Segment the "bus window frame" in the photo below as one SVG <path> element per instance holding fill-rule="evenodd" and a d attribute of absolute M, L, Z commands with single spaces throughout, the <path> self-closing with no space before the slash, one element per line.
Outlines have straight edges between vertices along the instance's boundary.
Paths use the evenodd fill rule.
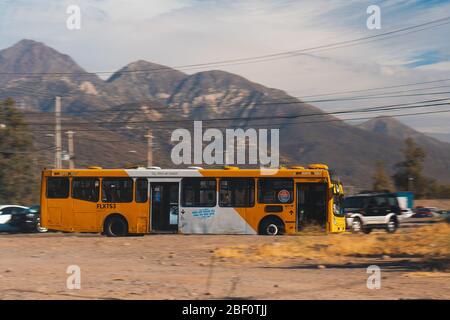
<path fill-rule="evenodd" d="M 255 178 L 249 177 L 236 177 L 230 178 L 226 177 L 222 177 L 218 179 L 219 181 L 217 185 L 218 190 L 217 205 L 221 208 L 254 208 L 256 205 L 257 200 L 256 202 L 257 183 Z M 222 180 L 233 180 L 237 181 L 242 180 L 251 180 L 253 183 L 253 203 L 250 204 L 252 205 L 246 206 L 233 206 L 235 205 L 227 206 L 222 206 L 221 203 L 220 199 L 221 195 L 221 184 Z"/>
<path fill-rule="evenodd" d="M 333 215 L 336 217 L 345 217 L 344 202 L 344 196 L 341 194 L 332 194 L 332 196 L 331 198 L 333 202 Z M 339 204 L 339 212 L 337 215 L 335 212 L 334 207 L 336 203 L 336 200 L 338 200 Z"/>
<path fill-rule="evenodd" d="M 296 183 L 294 179 L 295 178 L 285 177 L 280 177 L 282 178 L 274 177 L 269 178 L 263 177 L 265 178 L 258 177 L 256 185 L 257 185 L 257 191 L 256 189 L 257 196 L 257 200 L 258 204 L 271 205 L 287 205 L 292 204 L 296 201 L 295 199 L 296 187 Z M 289 202 L 283 202 L 279 201 L 278 196 L 276 199 L 278 200 L 275 202 L 265 202 L 261 201 L 261 194 L 260 192 L 262 188 L 260 188 L 260 181 L 263 180 L 290 180 L 292 183 L 292 194 L 291 194 Z"/>
<path fill-rule="evenodd" d="M 87 202 L 96 203 L 100 202 L 101 196 L 102 185 L 101 181 L 101 177 L 97 176 L 89 176 L 83 177 L 85 176 L 81 177 L 73 177 L 71 180 L 71 191 L 70 195 L 73 200 L 85 201 Z M 73 195 L 73 189 L 74 191 L 73 185 L 74 181 L 78 179 L 94 179 L 98 181 L 98 187 L 97 200 L 95 201 L 77 198 L 76 199 Z"/>
<path fill-rule="evenodd" d="M 215 177 L 189 177 L 185 178 L 182 178 L 180 182 L 180 205 L 181 207 L 190 208 L 213 208 L 218 206 L 218 182 L 217 184 L 218 179 Z M 208 180 L 213 181 L 215 182 L 214 203 L 215 204 L 207 206 L 203 205 L 186 205 L 184 195 L 185 197 L 184 182 L 186 180 Z"/>
<path fill-rule="evenodd" d="M 67 199 L 71 198 L 71 192 L 72 186 L 71 179 L 72 178 L 63 176 L 65 177 L 58 176 L 60 177 L 51 176 L 47 176 L 46 179 L 45 184 L 46 182 L 45 189 L 45 197 L 47 200 L 50 199 Z M 67 196 L 65 197 L 56 197 L 58 198 L 48 196 L 48 183 L 49 179 L 67 179 L 69 183 L 68 188 Z"/>
<path fill-rule="evenodd" d="M 150 190 L 149 186 L 149 182 L 148 178 L 144 177 L 139 177 L 134 179 L 134 194 L 133 199 L 135 203 L 140 203 L 138 204 L 144 203 L 148 203 L 149 199 L 149 190 Z M 137 196 L 138 180 L 139 180 L 145 181 L 146 188 L 146 192 L 145 201 L 139 201 L 137 200 Z"/>
<path fill-rule="evenodd" d="M 105 203 L 122 203 L 127 204 L 135 202 L 135 182 L 133 178 L 131 177 L 101 177 L 100 187 L 101 193 L 99 193 L 99 198 L 98 202 Z M 103 201 L 103 184 L 105 179 L 123 179 L 123 180 L 127 179 L 131 180 L 132 184 L 131 190 L 132 194 L 131 197 L 131 201 L 115 201 L 111 202 L 107 201 Z"/>

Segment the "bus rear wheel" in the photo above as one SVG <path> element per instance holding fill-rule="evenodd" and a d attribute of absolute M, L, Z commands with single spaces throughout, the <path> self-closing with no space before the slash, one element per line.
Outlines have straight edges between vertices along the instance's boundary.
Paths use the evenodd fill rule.
<path fill-rule="evenodd" d="M 278 218 L 274 218 L 270 217 L 265 219 L 260 223 L 259 234 L 264 235 L 272 235 L 270 236 L 280 235 L 284 234 L 284 225 L 282 221 Z"/>
<path fill-rule="evenodd" d="M 128 226 L 127 221 L 123 218 L 119 216 L 114 216 L 107 218 L 104 224 L 104 233 L 109 237 L 123 237 L 127 235 L 128 233 Z"/>

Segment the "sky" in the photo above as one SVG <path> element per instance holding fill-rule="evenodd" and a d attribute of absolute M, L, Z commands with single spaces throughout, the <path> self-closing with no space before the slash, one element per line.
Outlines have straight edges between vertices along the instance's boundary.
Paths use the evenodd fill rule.
<path fill-rule="evenodd" d="M 173 67 L 199 63 L 250 57 L 306 48 L 378 34 L 450 16 L 450 0 L 391 0 L 387 1 L 369 0 L 227 0 L 52 0 L 0 0 L 0 49 L 8 47 L 25 38 L 43 42 L 61 52 L 68 54 L 81 66 L 89 71 L 115 71 L 131 62 L 141 59 Z M 434 28 L 350 47 L 321 51 L 268 61 L 185 71 L 191 73 L 212 69 L 219 69 L 235 73 L 266 86 L 281 89 L 294 96 L 302 97 L 333 92 L 391 86 L 450 78 L 450 23 Z M 398 117 L 398 119 L 422 132 L 450 133 L 450 113 Z M 326 111 L 427 100 L 437 97 L 423 96 L 320 103 L 314 104 Z M 412 90 L 404 93 L 450 92 L 450 81 L 412 87 L 379 91 L 381 92 Z M 67 9 L 72 4 L 81 8 L 81 29 L 71 31 L 66 27 Z M 371 5 L 379 5 L 381 12 L 381 30 L 368 30 L 366 23 L 369 16 L 366 10 Z M 443 107 L 432 107 L 433 111 L 450 109 Z M 419 88 L 432 88 L 427 90 L 414 91 Z M 400 114 L 398 111 L 384 114 Z"/>

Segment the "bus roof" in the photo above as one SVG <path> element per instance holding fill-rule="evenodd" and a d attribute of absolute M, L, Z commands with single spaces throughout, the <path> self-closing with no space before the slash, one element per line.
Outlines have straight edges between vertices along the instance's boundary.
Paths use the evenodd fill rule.
<path fill-rule="evenodd" d="M 291 168 L 269 169 L 242 169 L 233 167 L 227 168 L 207 169 L 199 168 L 177 169 L 150 169 L 146 168 L 124 169 L 105 169 L 97 167 L 89 169 L 48 169 L 43 171 L 44 176 L 96 176 L 103 177 L 112 176 L 135 177 L 223 177 L 257 177 L 261 176 L 268 177 L 317 177 L 329 177 L 329 172 L 325 169 L 318 169 L 304 168 L 300 169 L 299 167 Z"/>

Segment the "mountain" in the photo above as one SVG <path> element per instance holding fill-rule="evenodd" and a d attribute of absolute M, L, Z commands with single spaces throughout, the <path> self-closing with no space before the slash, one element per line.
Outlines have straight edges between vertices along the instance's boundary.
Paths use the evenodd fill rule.
<path fill-rule="evenodd" d="M 50 73 L 48 72 L 74 73 L 85 72 L 82 68 L 77 65 L 70 56 L 58 52 L 42 43 L 31 40 L 25 39 L 20 41 L 11 47 L 0 51 L 0 72 L 5 73 Z M 16 75 L 5 79 L 3 76 L 0 80 L 4 83 L 12 78 L 20 78 L 22 75 Z"/>
<path fill-rule="evenodd" d="M 186 119 L 190 120 L 217 119 L 219 121 L 204 121 L 203 127 L 230 128 L 279 128 L 282 163 L 288 165 L 318 162 L 328 163 L 345 182 L 352 184 L 368 187 L 376 160 L 383 160 L 392 173 L 394 163 L 401 161 L 405 134 L 400 137 L 383 134 L 378 132 L 349 125 L 338 119 L 326 114 L 320 109 L 291 97 L 281 90 L 268 88 L 231 73 L 215 70 L 196 73 L 188 76 L 179 82 L 172 94 L 166 101 L 167 108 L 157 110 L 159 119 Z M 426 168 L 426 173 L 438 178 L 442 171 L 449 173 L 450 169 L 445 161 L 449 148 L 433 141 L 427 149 L 431 156 L 428 161 L 437 167 Z M 168 139 L 171 130 L 179 127 L 191 129 L 193 124 L 184 122 L 176 125 L 165 124 L 166 131 L 158 140 L 165 145 L 165 153 L 169 154 L 171 145 Z M 136 111 L 130 125 L 138 119 L 144 121 L 146 116 Z M 144 104 L 136 103 L 128 106 L 137 110 Z M 124 113 L 115 117 L 123 119 L 130 116 Z M 249 121 L 250 118 L 266 118 L 261 120 Z M 434 159 L 435 154 L 444 160 Z M 274 119 L 266 119 L 269 114 Z"/>
<path fill-rule="evenodd" d="M 449 145 L 438 140 L 425 134 L 415 130 L 394 118 L 385 116 L 380 116 L 382 117 L 377 117 L 362 123 L 357 126 L 360 128 L 384 136 L 404 140 L 407 138 L 412 138 L 420 145 L 445 149 L 449 147 Z"/>
<path fill-rule="evenodd" d="M 357 126 L 350 125 L 312 105 L 302 102 L 280 90 L 263 86 L 232 73 L 216 70 L 187 74 L 168 67 L 141 60 L 129 64 L 118 71 L 105 81 L 93 74 L 87 73 L 68 56 L 60 53 L 40 43 L 25 39 L 10 48 L 0 51 L 0 72 L 13 72 L 18 74 L 1 78 L 0 97 L 12 96 L 24 110 L 40 112 L 38 117 L 26 114 L 33 130 L 40 131 L 35 136 L 38 146 L 42 148 L 48 163 L 52 162 L 52 151 L 48 149 L 52 142 L 46 135 L 53 130 L 54 121 L 51 113 L 56 95 L 62 96 L 63 112 L 71 113 L 63 118 L 63 129 L 76 131 L 75 137 L 76 161 L 78 165 L 99 165 L 107 167 L 120 167 L 127 163 L 137 163 L 145 165 L 146 135 L 150 127 L 153 135 L 155 164 L 166 167 L 177 167 L 171 163 L 170 154 L 173 144 L 170 140 L 171 133 L 178 128 L 192 129 L 192 120 L 205 120 L 202 126 L 217 128 L 223 131 L 227 128 L 280 128 L 281 165 L 295 165 L 313 163 L 327 163 L 345 184 L 368 188 L 376 161 L 383 160 L 391 173 L 395 163 L 401 161 L 405 137 L 411 136 L 427 151 L 425 173 L 440 180 L 450 182 L 450 145 L 436 140 L 411 129 L 394 119 L 378 118 Z M 39 75 L 37 78 L 19 74 L 22 72 L 74 72 L 74 74 Z"/>
<path fill-rule="evenodd" d="M 184 79 L 187 75 L 179 71 L 164 66 L 141 60 L 129 64 L 112 75 L 107 81 L 108 83 L 112 84 L 119 94 L 130 96 L 139 97 L 143 100 L 147 99 L 151 97 L 158 99 L 165 99 L 169 97 L 179 82 Z"/>
<path fill-rule="evenodd" d="M 58 95 L 63 97 L 67 111 L 79 112 L 85 109 L 104 109 L 120 100 L 120 98 L 113 89 L 108 87 L 97 75 L 88 73 L 75 62 L 70 56 L 60 53 L 40 42 L 25 39 L 6 49 L 0 51 L 0 73 L 10 73 L 10 75 L 1 75 L 0 80 L 0 98 L 12 97 L 19 101 L 21 107 L 30 110 L 48 111 L 54 107 L 54 97 Z"/>
<path fill-rule="evenodd" d="M 400 139 L 405 139 L 409 137 L 415 137 L 419 138 L 423 136 L 423 134 L 417 131 L 402 123 L 396 119 L 391 117 L 382 116 L 371 119 L 358 125 L 362 129 L 388 136 L 396 137 Z"/>
<path fill-rule="evenodd" d="M 387 117 L 378 117 L 358 125 L 358 127 L 378 135 L 385 140 L 397 141 L 398 144 L 401 148 L 405 139 L 409 137 L 414 139 L 418 146 L 424 149 L 426 153 L 425 167 L 424 171 L 429 175 L 441 180 L 448 182 L 449 181 L 450 163 L 450 144 L 438 140 L 423 133 L 417 131 L 402 123 L 395 118 Z"/>
<path fill-rule="evenodd" d="M 429 132 L 425 134 L 427 135 L 438 140 L 442 142 L 450 143 L 450 133 L 433 133 Z"/>
<path fill-rule="evenodd" d="M 275 97 L 275 90 L 271 90 L 260 85 L 249 81 L 242 77 L 223 71 L 213 70 L 211 71 L 199 72 L 185 78 L 180 82 L 167 100 L 169 108 L 174 109 L 178 108 L 182 110 L 183 114 L 189 118 L 195 119 L 199 119 L 211 117 L 240 117 L 244 120 L 246 116 L 251 116 L 256 104 L 261 103 L 263 99 L 271 95 Z"/>

